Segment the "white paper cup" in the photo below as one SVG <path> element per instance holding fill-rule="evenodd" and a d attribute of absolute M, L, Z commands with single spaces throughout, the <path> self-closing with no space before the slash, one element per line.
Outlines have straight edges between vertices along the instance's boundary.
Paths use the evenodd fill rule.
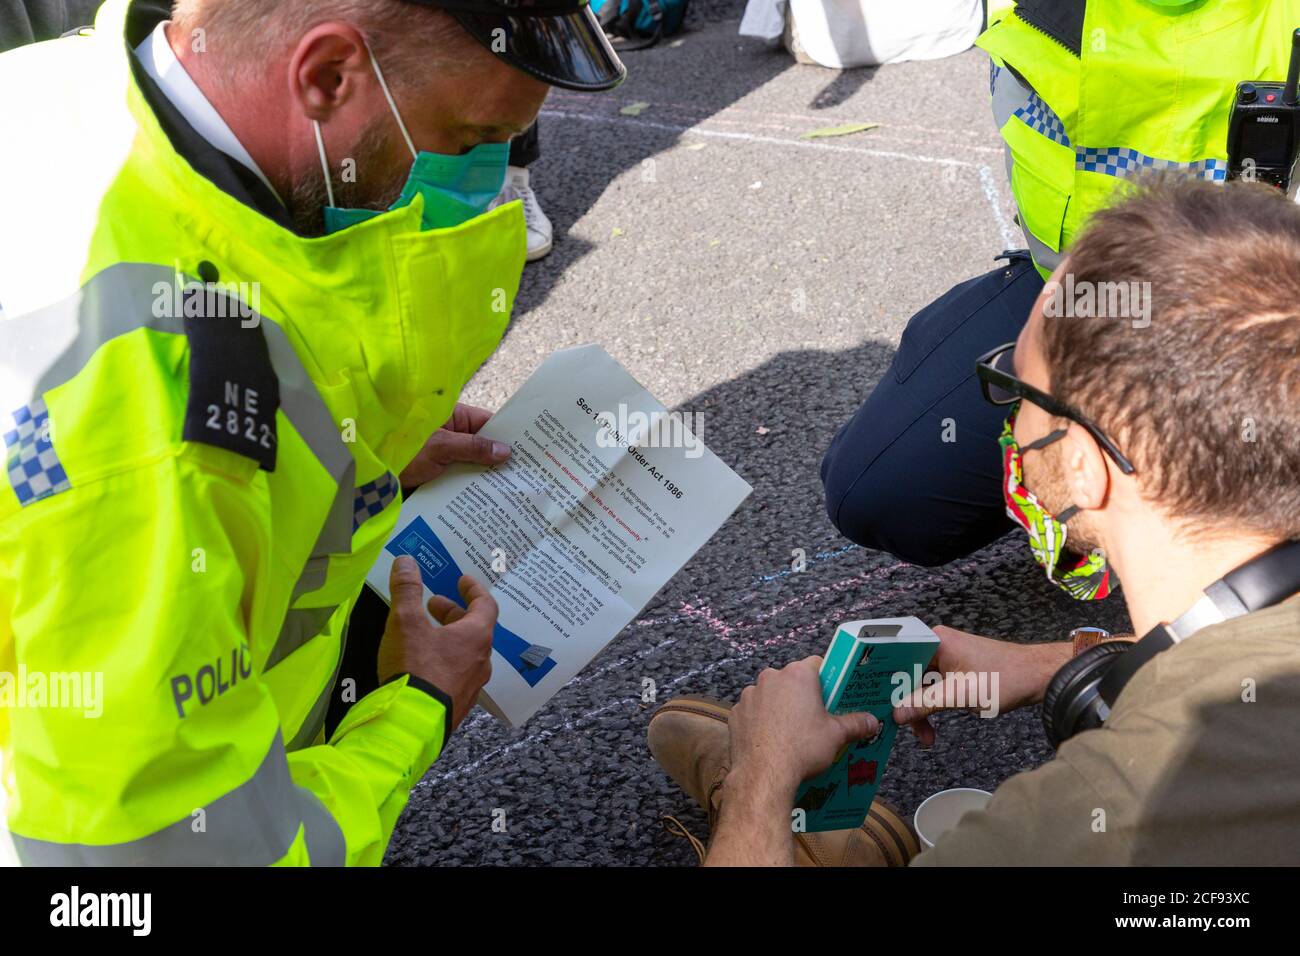
<path fill-rule="evenodd" d="M 914 825 L 923 849 L 932 848 L 941 836 L 956 825 L 966 812 L 984 808 L 992 797 L 990 792 L 972 788 L 954 788 L 935 793 L 921 803 L 914 814 Z"/>

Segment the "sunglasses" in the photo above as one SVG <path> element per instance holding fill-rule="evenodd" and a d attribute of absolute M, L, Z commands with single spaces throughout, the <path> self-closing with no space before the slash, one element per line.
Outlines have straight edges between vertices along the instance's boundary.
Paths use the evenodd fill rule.
<path fill-rule="evenodd" d="M 1012 342 L 998 347 L 977 359 L 976 371 L 985 400 L 996 406 L 1012 405 L 1021 400 L 1027 400 L 1053 415 L 1068 419 L 1086 429 L 1125 475 L 1131 475 L 1136 471 L 1132 463 L 1094 422 L 1067 404 L 1019 379 L 1014 373 L 1014 352 L 1016 343 Z"/>

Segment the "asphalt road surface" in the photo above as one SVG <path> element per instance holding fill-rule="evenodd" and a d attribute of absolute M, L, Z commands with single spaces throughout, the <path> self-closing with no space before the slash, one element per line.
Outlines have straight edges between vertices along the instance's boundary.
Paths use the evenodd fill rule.
<path fill-rule="evenodd" d="M 655 48 L 625 55 L 630 77 L 618 90 L 598 96 L 553 91 L 541 116 L 542 160 L 533 167 L 534 187 L 555 225 L 556 246 L 549 258 L 528 266 L 508 337 L 467 389 L 466 400 L 497 408 L 549 352 L 562 346 L 599 342 L 669 407 L 704 415 L 703 441 L 754 486 L 754 493 L 720 531 L 593 663 L 526 725 L 511 732 L 480 710 L 469 717 L 415 791 L 394 835 L 387 862 L 400 865 L 692 865 L 696 858 L 686 842 L 665 832 L 661 817 L 673 813 L 703 838 L 706 816 L 657 768 L 645 744 L 645 727 L 655 705 L 642 702 L 643 679 L 653 679 L 659 703 L 684 692 L 732 698 L 763 669 L 822 651 L 841 620 L 904 615 L 1018 641 L 1060 640 L 1078 624 L 1128 627 L 1120 597 L 1083 607 L 1046 583 L 1018 535 L 941 569 L 918 568 L 844 541 L 826 518 L 817 466 L 829 441 L 885 371 L 909 315 L 959 281 L 992 268 L 998 251 L 1018 244 L 1001 151 L 988 108 L 988 59 L 977 49 L 946 60 L 838 72 L 796 64 L 786 52 L 737 35 L 741 6 L 696 1 L 685 33 Z M 927 752 L 901 733 L 880 793 L 909 815 L 929 793 L 951 786 L 993 787 L 1048 757 L 1037 708 L 988 720 L 962 714 L 940 717 L 938 743 Z M 854 122 L 880 123 L 874 130 L 835 138 L 800 139 L 806 132 Z M 809 556 L 806 571 L 790 570 L 796 547 Z"/>

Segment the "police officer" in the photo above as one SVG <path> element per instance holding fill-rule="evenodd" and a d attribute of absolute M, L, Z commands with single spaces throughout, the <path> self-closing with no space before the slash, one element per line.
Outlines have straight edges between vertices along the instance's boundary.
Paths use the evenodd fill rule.
<path fill-rule="evenodd" d="M 1300 24 L 1298 0 L 1023 0 L 990 5 L 990 26 L 977 43 L 991 55 L 992 108 L 1005 146 L 1010 182 L 1028 249 L 1003 254 L 1004 265 L 954 288 L 910 319 L 891 367 L 857 413 L 839 430 L 821 467 L 829 517 L 848 538 L 920 565 L 936 566 L 975 551 L 1010 530 L 995 453 L 1003 418 L 981 400 L 974 361 L 990 349 L 1017 337 L 1044 282 L 1091 214 L 1111 201 L 1125 181 L 1144 169 L 1174 168 L 1206 180 L 1223 181 L 1227 171 L 1227 130 L 1234 90 L 1238 81 L 1286 78 L 1292 30 Z"/>
<path fill-rule="evenodd" d="M 373 691 L 356 701 L 327 740 L 321 729 L 336 683 L 350 611 L 396 520 L 402 489 L 437 476 L 450 460 L 500 461 L 505 451 L 475 434 L 487 414 L 455 403 L 463 384 L 500 341 L 525 261 L 524 221 L 517 202 L 486 210 L 502 186 L 509 138 L 532 123 L 549 86 L 608 90 L 625 74 L 584 0 L 195 0 L 108 0 L 89 31 L 0 55 L 0 127 L 10 132 L 0 156 L 0 406 L 7 467 L 0 489 L 0 698 L 8 691 L 0 735 L 4 806 L 0 853 L 33 864 L 378 863 L 412 786 L 430 766 L 486 681 L 496 607 L 481 583 L 462 578 L 460 602 L 425 596 L 417 567 L 398 561 Z"/>

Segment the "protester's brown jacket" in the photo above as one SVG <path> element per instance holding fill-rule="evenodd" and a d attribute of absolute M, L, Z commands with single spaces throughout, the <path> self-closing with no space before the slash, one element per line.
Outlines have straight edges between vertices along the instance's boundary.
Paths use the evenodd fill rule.
<path fill-rule="evenodd" d="M 1126 686 L 1105 726 L 1067 741 L 1051 762 L 1005 781 L 985 810 L 969 814 L 912 865 L 1133 864 L 1143 865 L 1300 864 L 1300 600 L 1299 596 L 1277 606 L 1204 629 L 1145 664 Z"/>

